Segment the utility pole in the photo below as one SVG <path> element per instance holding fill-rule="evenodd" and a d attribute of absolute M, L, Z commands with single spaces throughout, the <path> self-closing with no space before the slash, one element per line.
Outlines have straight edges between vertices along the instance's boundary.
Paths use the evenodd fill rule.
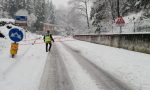
<path fill-rule="evenodd" d="M 120 16 L 120 9 L 119 5 L 119 3 L 120 5 L 119 0 L 117 0 L 117 7 L 118 19 Z M 119 37 L 118 44 L 118 48 L 120 48 L 121 41 L 120 40 L 120 35 Z M 119 34 L 121 34 L 122 30 L 122 27 L 120 25 L 120 30 Z"/>
<path fill-rule="evenodd" d="M 117 0 L 117 9 L 118 17 L 120 17 L 120 4 L 119 0 Z M 122 31 L 122 26 L 120 26 L 120 32 L 119 32 L 121 35 Z"/>
<path fill-rule="evenodd" d="M 120 9 L 119 4 L 120 6 L 119 0 L 117 0 L 117 9 L 118 17 L 120 17 Z"/>

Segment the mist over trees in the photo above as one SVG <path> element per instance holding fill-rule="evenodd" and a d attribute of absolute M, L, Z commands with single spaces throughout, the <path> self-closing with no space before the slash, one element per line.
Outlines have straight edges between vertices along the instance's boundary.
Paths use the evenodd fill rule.
<path fill-rule="evenodd" d="M 91 22 L 90 24 L 89 13 L 87 13 L 91 10 L 89 10 L 90 5 L 88 4 L 90 4 L 89 0 L 69 0 L 67 9 L 66 7 L 61 7 L 56 10 L 56 23 L 59 25 L 65 26 L 61 28 L 63 32 L 64 31 L 68 34 L 66 35 L 81 34 L 85 34 L 89 32 L 90 30 Z"/>
<path fill-rule="evenodd" d="M 60 30 L 61 31 L 67 34 L 68 35 L 76 34 L 77 33 L 81 31 L 79 30 L 84 30 L 85 28 L 86 26 L 87 28 L 86 21 L 84 21 L 83 17 L 80 17 L 82 16 L 78 13 L 76 11 L 74 8 L 68 8 L 70 9 L 63 7 L 62 7 L 56 10 L 56 23 L 57 25 L 61 25 Z"/>

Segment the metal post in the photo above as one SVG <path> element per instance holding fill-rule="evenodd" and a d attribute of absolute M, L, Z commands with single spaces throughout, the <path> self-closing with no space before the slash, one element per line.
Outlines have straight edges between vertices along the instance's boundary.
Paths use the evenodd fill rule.
<path fill-rule="evenodd" d="M 120 17 L 120 5 L 119 7 L 120 3 L 119 0 L 117 0 L 117 9 L 118 17 Z M 122 32 L 122 26 L 120 26 L 120 35 Z"/>
<path fill-rule="evenodd" d="M 134 34 L 135 32 L 135 20 L 134 22 Z"/>
<path fill-rule="evenodd" d="M 120 26 L 120 35 L 122 32 L 122 26 Z"/>
<path fill-rule="evenodd" d="M 117 9 L 118 17 L 120 17 L 120 9 L 119 5 L 119 3 L 120 5 L 119 0 L 117 0 Z"/>

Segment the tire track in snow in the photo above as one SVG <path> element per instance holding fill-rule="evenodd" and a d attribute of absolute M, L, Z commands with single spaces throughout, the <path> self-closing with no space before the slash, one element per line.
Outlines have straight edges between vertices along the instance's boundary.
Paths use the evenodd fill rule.
<path fill-rule="evenodd" d="M 100 89 L 103 88 L 105 90 L 133 90 L 130 88 L 125 84 L 116 78 L 114 77 L 110 74 L 99 67 L 83 56 L 81 55 L 79 51 L 75 50 L 63 43 L 63 44 L 66 49 L 67 50 L 72 54 L 83 68 L 90 74 L 97 83 Z"/>
<path fill-rule="evenodd" d="M 61 58 L 65 64 L 66 68 L 67 66 L 67 70 L 69 74 L 69 75 L 71 78 L 73 84 L 75 88 L 75 90 L 103 90 L 105 89 L 100 88 L 102 89 L 99 89 L 97 85 L 96 84 L 96 83 L 90 76 L 80 65 L 75 59 L 73 55 L 72 57 L 72 54 L 66 50 L 64 46 L 60 43 L 56 43 L 58 44 L 56 45 L 60 54 L 61 54 Z"/>
<path fill-rule="evenodd" d="M 74 90 L 74 88 L 71 80 L 68 74 L 64 63 L 61 59 L 57 51 L 55 46 L 53 44 L 53 47 L 47 59 L 47 60 L 43 74 L 42 78 L 41 79 L 41 83 L 39 87 L 39 90 Z"/>

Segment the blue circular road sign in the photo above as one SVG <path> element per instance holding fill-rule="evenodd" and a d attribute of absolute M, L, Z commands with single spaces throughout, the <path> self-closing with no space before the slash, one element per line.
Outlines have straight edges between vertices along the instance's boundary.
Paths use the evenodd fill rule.
<path fill-rule="evenodd" d="M 16 42 L 20 42 L 23 38 L 23 32 L 17 28 L 14 28 L 9 31 L 9 36 L 12 41 Z"/>

